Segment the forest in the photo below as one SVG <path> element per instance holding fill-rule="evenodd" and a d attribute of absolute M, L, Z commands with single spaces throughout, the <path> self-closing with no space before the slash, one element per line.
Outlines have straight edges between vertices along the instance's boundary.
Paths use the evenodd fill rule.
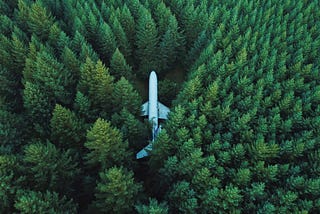
<path fill-rule="evenodd" d="M 315 0 L 88 0 L 0 0 L 0 213 L 135 213 L 142 214 L 201 213 L 320 213 L 320 2 Z M 141 106 L 147 99 L 148 76 L 152 70 L 156 71 L 159 79 L 159 100 L 171 109 L 167 120 L 162 123 L 162 130 L 154 143 L 151 156 L 136 161 L 136 153 L 150 142 L 151 128 L 148 119 L 141 117 Z"/>

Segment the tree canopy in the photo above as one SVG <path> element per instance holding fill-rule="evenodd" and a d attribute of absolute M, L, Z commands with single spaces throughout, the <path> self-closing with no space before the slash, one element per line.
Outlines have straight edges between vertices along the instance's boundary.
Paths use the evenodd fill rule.
<path fill-rule="evenodd" d="M 320 213 L 320 62 L 320 6 L 317 0 L 296 1 L 292 0 L 241 1 L 175 0 L 35 0 L 0 0 L 0 213 L 151 213 L 155 214 L 174 213 Z M 159 100 L 171 109 L 167 121 L 161 121 L 162 131 L 157 137 L 150 156 L 142 160 L 135 160 L 135 154 L 151 141 L 151 124 L 141 115 L 141 106 L 147 99 L 147 78 L 152 70 L 156 71 L 159 81 Z"/>

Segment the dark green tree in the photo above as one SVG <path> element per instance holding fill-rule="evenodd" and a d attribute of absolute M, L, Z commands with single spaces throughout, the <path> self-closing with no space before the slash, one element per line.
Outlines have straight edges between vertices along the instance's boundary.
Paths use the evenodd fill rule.
<path fill-rule="evenodd" d="M 126 59 L 128 59 L 129 62 L 132 62 L 132 52 L 129 40 L 128 39 L 124 30 L 117 17 L 113 17 L 112 21 L 111 19 L 112 25 L 112 32 L 114 33 L 116 40 L 117 46 Z"/>
<path fill-rule="evenodd" d="M 99 208 L 102 213 L 107 213 L 111 212 L 120 213 L 126 213 L 134 211 L 134 205 L 137 200 L 138 195 L 142 189 L 141 183 L 134 182 L 133 173 L 123 168 L 116 167 L 112 167 L 99 173 L 100 179 L 97 185 L 96 190 L 96 199 L 94 202 L 95 206 Z"/>
<path fill-rule="evenodd" d="M 142 7 L 139 9 L 140 15 L 137 22 L 136 31 L 137 38 L 136 39 L 136 47 L 137 45 L 136 55 L 139 61 L 139 76 L 145 79 L 147 78 L 150 71 L 154 70 L 158 70 L 159 66 L 159 53 L 158 49 L 159 39 L 158 32 L 154 21 L 149 11 L 146 8 Z"/>
<path fill-rule="evenodd" d="M 189 183 L 185 181 L 181 181 L 174 185 L 168 196 L 168 201 L 170 206 L 174 212 L 179 213 L 193 213 L 197 212 L 198 206 L 198 201 L 196 196 L 196 192 L 191 188 Z"/>
<path fill-rule="evenodd" d="M 74 112 L 70 111 L 70 110 L 65 108 L 58 104 L 57 104 L 54 109 L 52 113 L 52 117 L 50 121 L 51 133 L 51 138 L 53 142 L 57 145 L 62 148 L 75 148 L 81 150 L 83 144 L 85 140 L 85 126 L 84 122 L 77 117 Z"/>
<path fill-rule="evenodd" d="M 117 48 L 113 55 L 112 56 L 110 63 L 110 71 L 111 75 L 115 77 L 118 81 L 121 77 L 125 77 L 125 78 L 130 80 L 133 79 L 134 75 L 132 69 L 130 65 L 128 65 L 125 58 L 118 48 Z"/>
<path fill-rule="evenodd" d="M 114 104 L 113 111 L 115 112 L 119 112 L 124 108 L 125 108 L 134 115 L 140 115 L 141 113 L 141 107 L 142 101 L 141 97 L 131 84 L 123 76 L 119 81 L 115 83 L 113 94 L 113 106 Z"/>
<path fill-rule="evenodd" d="M 49 12 L 41 5 L 40 1 L 34 2 L 31 6 L 29 14 L 27 21 L 30 33 L 33 33 L 38 36 L 41 40 L 45 41 L 48 38 L 51 26 L 53 25 L 54 20 Z"/>
<path fill-rule="evenodd" d="M 96 64 L 89 58 L 87 58 L 86 62 L 81 68 L 80 80 L 78 86 L 78 90 L 84 95 L 88 97 L 93 108 L 99 110 L 101 115 L 105 116 L 106 115 L 110 115 L 110 111 L 112 107 L 112 95 L 114 88 L 113 77 L 109 73 L 109 69 L 104 66 L 100 60 Z"/>
<path fill-rule="evenodd" d="M 56 148 L 53 144 L 49 142 L 45 143 L 39 142 L 35 142 L 28 145 L 24 150 L 24 155 L 23 160 L 25 168 L 25 172 L 27 175 L 28 182 L 35 190 L 44 191 L 48 190 L 62 193 L 68 189 L 67 193 L 72 190 L 72 185 L 76 176 L 79 174 L 79 170 L 77 167 L 77 161 L 73 155 L 72 155 L 70 150 L 64 151 Z"/>
<path fill-rule="evenodd" d="M 64 196 L 62 197 L 57 193 L 48 191 L 44 192 L 40 192 L 28 190 L 18 190 L 14 206 L 20 213 L 34 213 L 32 214 L 41 213 L 77 213 L 77 206 L 72 199 L 68 199 Z"/>
<path fill-rule="evenodd" d="M 110 60 L 117 46 L 116 39 L 114 33 L 110 27 L 106 22 L 104 22 L 100 24 L 100 25 L 97 32 L 94 33 L 97 34 L 97 43 L 98 51 L 102 59 L 106 64 L 109 63 Z"/>
<path fill-rule="evenodd" d="M 149 203 L 148 205 L 140 204 L 136 205 L 135 207 L 138 213 L 141 214 L 167 214 L 169 212 L 168 207 L 166 203 L 160 203 L 155 199 L 149 198 Z"/>

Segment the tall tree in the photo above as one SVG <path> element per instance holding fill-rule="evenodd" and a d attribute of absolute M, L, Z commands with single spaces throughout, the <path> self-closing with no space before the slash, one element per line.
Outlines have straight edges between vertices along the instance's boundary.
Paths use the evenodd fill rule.
<path fill-rule="evenodd" d="M 24 151 L 24 156 L 23 160 L 28 181 L 32 186 L 35 190 L 44 191 L 49 190 L 59 192 L 64 192 L 67 188 L 69 193 L 72 189 L 72 185 L 76 176 L 79 174 L 79 170 L 77 167 L 77 163 L 75 157 L 71 155 L 71 151 L 69 150 L 64 151 L 56 148 L 53 144 L 49 142 L 45 143 L 39 142 L 33 142 L 26 147 Z"/>
<path fill-rule="evenodd" d="M 61 197 L 58 193 L 54 192 L 47 191 L 43 192 L 39 192 L 28 190 L 19 190 L 17 193 L 16 200 L 14 206 L 19 212 L 24 213 L 77 213 L 77 206 L 72 199 L 67 199 L 65 196 Z"/>
<path fill-rule="evenodd" d="M 117 48 L 113 55 L 112 56 L 110 64 L 110 71 L 111 75 L 115 77 L 117 80 L 121 78 L 122 77 L 124 77 L 129 80 L 133 80 L 132 79 L 134 75 L 131 66 L 127 64 L 125 57 L 123 55 L 118 48 Z"/>
<path fill-rule="evenodd" d="M 29 29 L 30 32 L 33 33 L 38 36 L 41 40 L 45 41 L 48 37 L 50 31 L 50 27 L 51 27 L 54 21 L 54 20 L 49 12 L 41 5 L 40 1 L 37 1 L 31 5 L 29 16 L 27 20 L 28 25 Z"/>
<path fill-rule="evenodd" d="M 93 108 L 101 111 L 101 115 L 106 116 L 110 116 L 112 107 L 112 95 L 114 88 L 113 77 L 109 73 L 109 69 L 104 66 L 100 60 L 96 64 L 89 58 L 87 58 L 86 63 L 82 66 L 81 70 L 80 79 L 78 86 L 78 90 L 88 97 L 91 103 Z"/>
<path fill-rule="evenodd" d="M 51 137 L 54 143 L 58 145 L 62 148 L 74 148 L 80 151 L 85 140 L 85 125 L 83 121 L 77 118 L 75 113 L 57 104 L 53 110 L 52 117 L 50 121 L 51 133 Z"/>
<path fill-rule="evenodd" d="M 94 166 L 98 166 L 104 169 L 111 167 L 115 165 L 119 166 L 124 163 L 128 163 L 131 155 L 128 149 L 128 142 L 124 141 L 121 132 L 116 128 L 112 127 L 110 122 L 102 119 L 98 119 L 94 124 L 92 128 L 87 132 L 87 140 L 85 146 L 90 150 L 86 156 L 87 163 Z"/>
<path fill-rule="evenodd" d="M 141 111 L 141 108 L 142 100 L 139 94 L 138 93 L 129 82 L 129 81 L 122 77 L 119 81 L 115 83 L 115 85 L 113 93 L 113 101 L 114 105 L 113 110 L 115 112 L 119 112 L 124 108 L 125 108 L 130 112 L 135 115 L 140 115 Z"/>
<path fill-rule="evenodd" d="M 149 11 L 146 8 L 142 7 L 140 9 L 140 14 L 139 18 L 137 22 L 136 32 L 137 37 L 136 44 L 137 48 L 136 52 L 139 62 L 139 76 L 145 79 L 147 79 L 149 73 L 153 70 L 158 70 L 159 66 L 158 47 L 159 41 L 158 32 L 154 21 Z"/>
<path fill-rule="evenodd" d="M 103 213 L 115 212 L 116 213 L 126 213 L 134 211 L 134 205 L 138 195 L 142 188 L 141 184 L 135 182 L 133 177 L 133 173 L 123 168 L 116 167 L 112 167 L 99 173 L 100 179 L 97 185 L 96 190 L 96 199 L 94 203 Z"/>

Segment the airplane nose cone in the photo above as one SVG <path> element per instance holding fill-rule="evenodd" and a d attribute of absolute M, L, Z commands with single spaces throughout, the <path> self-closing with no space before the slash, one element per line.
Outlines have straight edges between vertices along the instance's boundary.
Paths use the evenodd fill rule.
<path fill-rule="evenodd" d="M 150 74 L 150 78 L 154 78 L 157 77 L 155 70 L 154 72 L 153 70 Z"/>

